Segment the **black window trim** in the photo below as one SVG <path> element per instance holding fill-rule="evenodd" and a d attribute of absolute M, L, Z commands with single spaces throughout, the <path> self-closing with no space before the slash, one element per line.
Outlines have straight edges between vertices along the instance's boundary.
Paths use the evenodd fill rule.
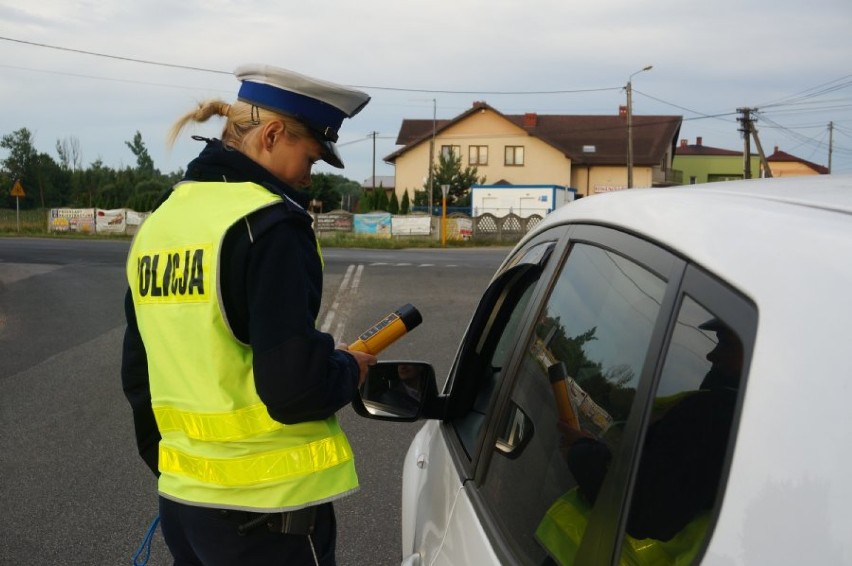
<path fill-rule="evenodd" d="M 667 282 L 665 295 L 649 346 L 649 351 L 639 383 L 647 382 L 646 373 L 657 364 L 665 332 L 674 311 L 674 301 L 687 263 L 664 247 L 629 233 L 601 225 L 577 224 L 569 225 L 540 280 L 531 302 L 536 308 L 528 309 L 522 324 L 524 337 L 528 337 L 532 326 L 539 317 L 544 306 L 542 298 L 550 295 L 557 281 L 555 276 L 570 257 L 570 251 L 575 243 L 586 243 L 621 255 L 649 270 Z M 501 557 L 511 561 L 515 554 L 499 534 L 499 528 L 479 489 L 486 476 L 490 462 L 495 453 L 493 449 L 498 429 L 498 419 L 491 418 L 486 424 L 486 431 L 472 459 L 464 469 L 469 472 L 472 465 L 474 473 L 465 475 L 466 490 L 494 549 Z M 512 378 L 503 381 L 494 399 L 489 414 L 501 414 L 509 403 L 520 363 L 527 344 L 526 339 L 517 343 L 507 365 L 508 374 Z M 617 535 L 616 527 L 609 527 L 593 538 L 597 543 L 593 550 L 585 551 L 586 545 L 593 541 L 586 536 L 578 553 L 578 561 L 584 556 L 593 556 L 603 545 L 607 552 L 612 552 L 613 541 Z M 619 519 L 622 497 L 604 507 L 599 505 L 589 519 L 589 529 L 594 522 L 603 525 L 614 516 Z M 648 386 L 645 391 L 637 390 L 635 401 L 650 404 Z M 637 440 L 625 437 L 622 448 L 638 452 Z M 609 474 L 606 484 L 618 485 L 613 478 L 617 474 Z M 617 475 L 625 484 L 624 474 L 631 472 L 630 468 Z M 454 433 L 442 427 L 452 437 Z M 465 462 L 456 460 L 457 465 Z"/>
<path fill-rule="evenodd" d="M 613 470 L 602 487 L 598 500 L 605 501 L 605 505 L 597 506 L 590 517 L 586 534 L 578 551 L 578 563 L 588 562 L 607 563 L 604 557 L 609 556 L 609 563 L 615 565 L 619 563 L 633 487 L 638 471 L 639 458 L 653 403 L 683 300 L 687 295 L 728 322 L 743 340 L 744 352 L 742 390 L 746 385 L 756 331 L 757 313 L 754 304 L 730 286 L 694 264 L 684 264 L 682 275 L 667 288 L 665 302 L 674 294 L 670 310 L 661 314 L 658 324 L 666 321 L 661 334 L 656 327 L 649 350 L 655 356 L 646 360 L 634 402 L 636 410 L 626 426 L 620 456 L 616 459 L 621 465 Z M 731 433 L 716 500 L 705 537 L 696 559 L 701 559 L 712 536 L 721 507 L 734 448 L 743 394 L 738 399 L 731 427 Z"/>
<path fill-rule="evenodd" d="M 758 317 L 756 306 L 738 290 L 662 245 L 644 239 L 640 236 L 602 225 L 578 224 L 555 227 L 530 240 L 512 258 L 517 258 L 544 241 L 559 239 L 533 293 L 531 304 L 537 307 L 528 309 L 521 324 L 523 337 L 528 337 L 543 307 L 543 297 L 549 296 L 556 282 L 555 277 L 569 257 L 573 243 L 586 243 L 617 253 L 639 264 L 667 281 L 666 291 L 652 335 L 634 402 L 641 404 L 627 423 L 622 449 L 621 466 L 608 476 L 599 496 L 608 498 L 606 505 L 598 505 L 589 519 L 588 530 L 577 556 L 577 563 L 604 563 L 617 564 L 620 557 L 627 512 L 645 431 L 664 362 L 684 296 L 688 295 L 730 323 L 742 339 L 744 348 L 743 383 L 745 388 L 756 334 Z M 472 458 L 468 457 L 450 424 L 444 422 L 441 431 L 475 511 L 494 550 L 501 559 L 509 562 L 517 557 L 500 535 L 500 529 L 479 490 L 494 454 L 498 419 L 490 417 Z M 712 536 L 723 500 L 732 457 L 736 444 L 736 436 L 743 398 L 740 394 L 732 425 L 732 436 L 724 464 L 717 498 L 704 544 L 696 558 L 702 557 Z M 509 402 L 520 360 L 527 344 L 525 340 L 517 343 L 506 366 L 510 379 L 503 381 L 491 402 L 489 415 L 500 414 Z M 515 267 L 510 260 L 501 269 L 491 283 Z M 448 381 L 453 379 L 462 349 L 460 348 Z M 487 327 L 481 326 L 476 330 L 481 334 Z"/>
<path fill-rule="evenodd" d="M 553 246 L 545 259 L 546 261 L 530 300 L 531 304 L 535 304 L 542 289 L 542 282 L 549 281 L 553 276 L 554 271 L 562 262 L 561 254 L 564 253 L 566 226 L 558 226 L 531 239 L 506 261 L 494 277 L 480 303 L 464 336 L 450 372 L 444 392 L 452 396 L 462 356 L 469 354 L 465 344 L 470 336 L 476 336 L 476 344 L 481 343 L 483 336 L 492 332 L 488 324 L 492 319 L 492 309 L 505 295 L 506 285 L 513 282 L 511 278 L 505 278 L 520 266 L 517 263 L 524 255 L 537 246 L 551 242 Z M 476 463 L 483 450 L 483 443 L 489 442 L 492 433 L 487 427 L 496 426 L 489 421 L 486 425 L 484 433 L 480 433 L 480 437 L 473 454 L 469 457 L 451 422 L 446 418 L 440 429 L 455 465 L 465 481 L 472 478 L 476 472 Z M 522 335 L 527 335 L 529 331 L 528 327 L 533 321 L 528 310 L 524 315 L 520 325 Z M 500 396 L 500 391 L 496 391 L 489 403 L 489 414 L 494 411 L 494 404 Z M 507 368 L 511 367 L 517 352 L 517 343 L 509 359 Z M 494 284 L 502 280 L 502 288 L 493 288 Z M 489 294 L 495 295 L 487 300 Z M 452 406 L 451 399 L 448 406 Z"/>

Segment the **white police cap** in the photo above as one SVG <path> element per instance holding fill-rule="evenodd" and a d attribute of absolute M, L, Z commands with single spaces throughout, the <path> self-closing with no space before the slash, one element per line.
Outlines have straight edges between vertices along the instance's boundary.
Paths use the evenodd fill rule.
<path fill-rule="evenodd" d="M 310 129 L 323 148 L 323 160 L 335 167 L 344 168 L 335 144 L 338 139 L 338 131 L 344 119 L 353 117 L 369 102 L 370 96 L 363 92 L 273 66 L 256 64 L 238 66 L 234 74 L 242 82 L 238 95 L 239 100 L 265 109 L 296 118 Z"/>

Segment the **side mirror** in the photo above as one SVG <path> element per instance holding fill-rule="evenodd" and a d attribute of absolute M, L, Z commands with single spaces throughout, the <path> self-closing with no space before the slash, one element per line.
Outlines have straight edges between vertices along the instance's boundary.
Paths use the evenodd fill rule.
<path fill-rule="evenodd" d="M 381 361 L 369 368 L 368 376 L 359 390 L 359 396 L 353 399 L 352 406 L 359 415 L 380 420 L 403 421 L 416 421 L 421 415 L 422 410 L 437 393 L 434 368 L 430 364 L 423 362 L 397 361 Z"/>

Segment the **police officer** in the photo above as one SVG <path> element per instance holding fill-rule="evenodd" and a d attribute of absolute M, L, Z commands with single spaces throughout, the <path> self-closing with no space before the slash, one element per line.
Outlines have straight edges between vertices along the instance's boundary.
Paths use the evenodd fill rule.
<path fill-rule="evenodd" d="M 123 349 L 122 376 L 123 388 L 132 407 L 139 453 L 158 478 L 162 532 L 176 564 L 335 564 L 336 527 L 332 502 L 358 490 L 352 450 L 334 414 L 355 395 L 376 357 L 335 345 L 331 336 L 315 329 L 322 293 L 322 259 L 306 208 L 311 166 L 321 159 L 339 168 L 344 166 L 335 146 L 342 121 L 357 114 L 370 100 L 365 93 L 275 67 L 248 64 L 235 71 L 241 84 L 236 102 L 206 101 L 177 121 L 171 131 L 171 142 L 188 124 L 219 116 L 226 118 L 221 140 L 198 138 L 207 145 L 188 166 L 184 179 L 172 189 L 138 231 L 126 262 L 129 289 L 125 303 L 127 326 Z"/>

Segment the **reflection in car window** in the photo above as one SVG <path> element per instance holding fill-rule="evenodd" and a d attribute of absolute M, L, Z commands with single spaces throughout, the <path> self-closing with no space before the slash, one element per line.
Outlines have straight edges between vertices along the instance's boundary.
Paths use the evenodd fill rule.
<path fill-rule="evenodd" d="M 678 564 L 692 563 L 704 540 L 711 510 L 714 505 L 725 455 L 743 367 L 743 343 L 730 326 L 689 297 L 684 297 L 656 394 L 634 485 L 621 557 L 629 563 Z"/>
<path fill-rule="evenodd" d="M 502 528 L 503 534 L 523 562 L 540 564 L 550 559 L 571 563 L 585 528 L 585 519 L 594 502 L 607 468 L 610 454 L 618 450 L 623 423 L 628 416 L 665 289 L 666 282 L 635 263 L 615 253 L 586 244 L 574 244 L 528 344 L 504 419 L 510 424 L 502 427 L 521 439 L 507 443 L 498 440 L 498 453 L 493 457 L 483 487 L 484 498 Z M 567 388 L 570 401 L 560 414 L 554 393 L 561 385 Z M 560 528 L 568 523 L 573 530 L 570 537 Z"/>

